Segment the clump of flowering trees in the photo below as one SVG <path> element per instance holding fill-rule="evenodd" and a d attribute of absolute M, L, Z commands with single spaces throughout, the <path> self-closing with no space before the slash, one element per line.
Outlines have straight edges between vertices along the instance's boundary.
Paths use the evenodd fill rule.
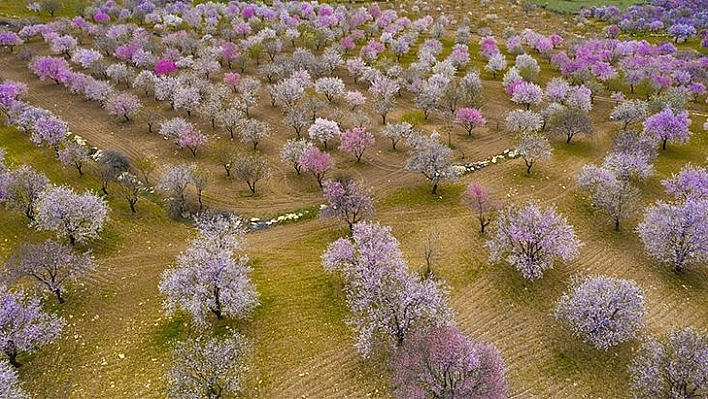
<path fill-rule="evenodd" d="M 448 323 L 451 317 L 446 290 L 441 284 L 432 280 L 422 280 L 416 275 L 408 271 L 397 241 L 390 233 L 390 229 L 377 224 L 359 223 L 354 225 L 352 239 L 341 239 L 331 244 L 322 256 L 324 269 L 331 272 L 337 271 L 341 273 L 344 280 L 347 303 L 352 313 L 349 322 L 357 333 L 356 345 L 361 354 L 367 358 L 379 342 L 398 347 L 418 328 L 441 326 Z"/>
<path fill-rule="evenodd" d="M 356 345 L 363 357 L 369 357 L 374 350 L 382 346 L 393 349 L 392 364 L 394 371 L 394 394 L 400 398 L 423 398 L 435 395 L 445 397 L 505 397 L 507 387 L 504 377 L 504 365 L 498 351 L 493 346 L 475 342 L 464 336 L 452 322 L 452 312 L 447 302 L 447 288 L 432 278 L 424 279 L 408 271 L 397 241 L 391 234 L 389 228 L 377 224 L 360 222 L 354 225 L 351 239 L 340 239 L 330 244 L 321 258 L 326 271 L 339 271 L 343 277 L 347 303 L 352 314 L 348 322 L 357 333 Z"/>

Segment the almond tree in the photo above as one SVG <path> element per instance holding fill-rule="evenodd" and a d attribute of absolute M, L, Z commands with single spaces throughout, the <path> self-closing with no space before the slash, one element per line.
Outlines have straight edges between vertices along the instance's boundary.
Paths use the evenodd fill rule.
<path fill-rule="evenodd" d="M 30 395 L 22 389 L 22 383 L 19 379 L 18 374 L 16 370 L 8 360 L 0 360 L 0 398 L 25 399 L 29 399 Z"/>
<path fill-rule="evenodd" d="M 499 350 L 492 345 L 473 341 L 467 337 L 455 326 L 446 326 L 438 328 L 418 331 L 395 352 L 392 361 L 394 373 L 393 382 L 395 398 L 405 399 L 450 398 L 493 399 L 502 399 L 507 397 L 507 384 L 504 377 L 505 366 Z"/>
<path fill-rule="evenodd" d="M 489 71 L 493 73 L 493 78 L 496 79 L 496 75 L 501 72 L 505 70 L 507 66 L 507 62 L 505 57 L 502 53 L 497 53 L 489 58 L 488 62 L 485 66 L 485 70 Z"/>
<path fill-rule="evenodd" d="M 300 175 L 302 167 L 301 162 L 302 157 L 308 149 L 312 147 L 312 143 L 303 139 L 288 139 L 286 143 L 283 146 L 281 153 L 281 161 L 287 164 L 292 165 L 298 175 Z"/>
<path fill-rule="evenodd" d="M 650 117 L 644 121 L 644 133 L 657 138 L 662 141 L 662 150 L 666 150 L 666 144 L 670 141 L 684 144 L 688 142 L 692 133 L 689 129 L 691 124 L 691 120 L 688 116 L 688 111 L 675 112 L 667 106 L 664 110 Z"/>
<path fill-rule="evenodd" d="M 704 167 L 696 167 L 689 164 L 681 169 L 678 174 L 674 174 L 669 178 L 662 180 L 662 184 L 666 189 L 667 193 L 671 194 L 678 200 L 708 200 L 708 170 Z"/>
<path fill-rule="evenodd" d="M 20 367 L 17 356 L 23 353 L 32 353 L 41 347 L 49 343 L 58 337 L 65 323 L 64 319 L 42 311 L 39 298 L 31 295 L 21 290 L 11 291 L 4 285 L 0 285 L 0 349 L 5 355 L 13 366 Z"/>
<path fill-rule="evenodd" d="M 248 342 L 238 332 L 223 338 L 205 338 L 201 336 L 184 342 L 178 342 L 173 353 L 173 359 L 172 366 L 166 374 L 169 397 L 184 397 L 217 398 L 227 395 L 238 395 L 244 390 L 243 384 L 244 376 L 247 370 L 246 361 L 248 349 Z"/>
<path fill-rule="evenodd" d="M 701 263 L 708 260 L 708 200 L 688 198 L 684 203 L 665 203 L 660 201 L 647 209 L 643 220 L 637 227 L 637 231 L 643 243 L 648 254 L 661 262 L 671 265 L 676 273 L 681 272 L 686 265 L 694 263 Z"/>
<path fill-rule="evenodd" d="M 24 277 L 32 278 L 39 289 L 46 289 L 56 296 L 59 303 L 65 303 L 63 293 L 66 289 L 66 284 L 82 276 L 95 269 L 95 265 L 89 252 L 83 254 L 76 252 L 70 247 L 51 240 L 38 244 L 24 243 L 13 253 L 5 263 L 7 273 L 12 280 L 17 280 Z"/>
<path fill-rule="evenodd" d="M 320 118 L 316 118 L 314 123 L 308 128 L 308 132 L 310 139 L 317 140 L 323 143 L 325 149 L 327 149 L 327 142 L 332 139 L 337 138 L 341 135 L 341 131 L 339 126 L 337 122 L 331 120 Z"/>
<path fill-rule="evenodd" d="M 476 216 L 480 224 L 480 232 L 484 234 L 486 226 L 490 224 L 494 214 L 496 213 L 499 206 L 498 201 L 492 198 L 491 194 L 487 188 L 475 183 L 470 183 L 462 194 L 462 203 L 470 208 Z"/>
<path fill-rule="evenodd" d="M 671 330 L 665 338 L 661 339 L 651 338 L 644 343 L 629 369 L 632 381 L 631 390 L 633 397 L 645 399 L 662 397 L 671 398 L 698 398 L 708 396 L 708 335 L 688 326 L 687 328 Z"/>
<path fill-rule="evenodd" d="M 472 108 L 459 108 L 455 114 L 455 122 L 463 127 L 468 132 L 468 136 L 472 136 L 472 130 L 479 126 L 486 125 L 486 120 L 482 116 L 478 109 Z"/>
<path fill-rule="evenodd" d="M 183 110 L 186 112 L 188 117 L 191 117 L 192 112 L 201 104 L 202 98 L 200 91 L 197 87 L 178 87 L 174 90 L 172 103 L 174 110 L 178 111 Z"/>
<path fill-rule="evenodd" d="M 363 106 L 366 102 L 366 98 L 361 92 L 357 91 L 348 91 L 344 96 L 345 101 L 351 106 L 351 111 L 354 111 L 358 107 Z"/>
<path fill-rule="evenodd" d="M 238 108 L 234 107 L 230 107 L 224 110 L 223 110 L 216 115 L 215 121 L 218 126 L 225 129 L 230 134 L 230 138 L 234 140 L 234 133 L 237 128 L 240 127 L 244 120 L 246 119 L 244 114 Z"/>
<path fill-rule="evenodd" d="M 610 120 L 624 123 L 622 129 L 627 129 L 629 125 L 631 125 L 642 122 L 648 117 L 648 105 L 646 101 L 638 100 L 627 100 L 615 106 L 610 116 Z"/>
<path fill-rule="evenodd" d="M 373 108 L 375 112 L 382 116 L 382 124 L 386 124 L 386 116 L 393 108 L 393 96 L 399 92 L 400 86 L 396 81 L 378 73 L 371 83 L 369 91 L 373 98 Z"/>
<path fill-rule="evenodd" d="M 12 53 L 15 46 L 22 45 L 24 42 L 15 32 L 3 30 L 4 31 L 0 31 L 0 46 L 9 48 L 10 52 Z"/>
<path fill-rule="evenodd" d="M 195 324 L 200 327 L 207 327 L 210 313 L 220 320 L 225 316 L 231 318 L 245 318 L 258 304 L 258 295 L 249 275 L 252 269 L 247 266 L 248 258 L 244 255 L 236 259 L 234 252 L 237 248 L 221 245 L 222 241 L 210 239 L 201 233 L 196 239 L 192 240 L 188 249 L 177 257 L 177 264 L 164 270 L 159 287 L 160 292 L 166 296 L 164 306 L 167 314 L 172 315 L 179 309 L 189 314 Z"/>
<path fill-rule="evenodd" d="M 575 179 L 576 183 L 583 189 L 590 193 L 593 206 L 598 208 L 609 215 L 613 222 L 615 231 L 620 231 L 620 221 L 634 214 L 637 208 L 637 201 L 640 193 L 639 189 L 632 185 L 630 180 L 621 178 L 609 168 L 605 167 L 599 167 L 595 165 L 585 165 Z"/>
<path fill-rule="evenodd" d="M 126 122 L 130 120 L 130 117 L 134 115 L 140 111 L 142 105 L 138 97 L 132 94 L 122 93 L 110 97 L 106 102 L 105 107 L 111 115 L 121 116 L 125 118 Z"/>
<path fill-rule="evenodd" d="M 193 180 L 192 175 L 196 169 L 196 165 L 181 164 L 177 165 L 167 164 L 163 166 L 163 173 L 157 185 L 158 190 L 166 194 L 169 206 L 169 212 L 172 217 L 178 217 L 187 210 L 187 199 L 185 195 L 186 190 Z"/>
<path fill-rule="evenodd" d="M 78 194 L 72 189 L 66 186 L 50 186 L 39 195 L 36 207 L 36 216 L 34 224 L 38 230 L 50 230 L 55 232 L 57 238 L 68 238 L 72 247 L 76 243 L 83 243 L 91 239 L 98 238 L 99 234 L 103 229 L 104 223 L 107 218 L 109 208 L 104 200 L 90 192 Z"/>
<path fill-rule="evenodd" d="M 555 205 L 543 209 L 536 203 L 531 202 L 522 207 L 512 206 L 500 211 L 496 225 L 496 231 L 493 236 L 486 244 L 490 251 L 489 263 L 496 262 L 503 258 L 511 265 L 521 272 L 522 276 L 530 280 L 536 280 L 542 277 L 544 270 L 552 268 L 555 260 L 559 258 L 564 262 L 569 262 L 577 257 L 581 243 L 575 234 L 572 226 L 567 224 L 566 218 L 556 212 Z"/>
<path fill-rule="evenodd" d="M 146 190 L 141 180 L 135 175 L 129 172 L 122 172 L 116 179 L 119 186 L 119 190 L 121 194 L 128 202 L 132 214 L 136 214 L 136 210 L 135 206 L 140 198 L 140 194 Z"/>
<path fill-rule="evenodd" d="M 325 174 L 333 165 L 333 161 L 330 155 L 326 152 L 324 152 L 313 146 L 305 151 L 300 159 L 300 164 L 304 172 L 312 172 L 316 179 L 321 189 L 323 186 L 322 182 Z"/>
<path fill-rule="evenodd" d="M 521 134 L 533 132 L 540 130 L 543 125 L 542 118 L 540 114 L 530 111 L 514 110 L 508 113 L 505 121 L 507 130 L 513 133 Z"/>
<path fill-rule="evenodd" d="M 50 184 L 48 178 L 43 174 L 28 166 L 20 166 L 20 168 L 1 173 L 0 184 L 0 202 L 4 202 L 6 207 L 9 209 L 22 211 L 30 222 L 35 221 L 36 205 L 41 192 Z"/>
<path fill-rule="evenodd" d="M 453 168 L 451 160 L 452 152 L 450 148 L 433 139 L 421 138 L 418 140 L 414 140 L 414 148 L 407 161 L 406 170 L 422 173 L 433 185 L 432 194 L 437 194 L 438 185 L 443 181 L 456 179 L 458 175 L 457 171 Z"/>
<path fill-rule="evenodd" d="M 341 143 L 338 150 L 349 153 L 356 157 L 356 162 L 360 162 L 364 152 L 367 148 L 375 144 L 375 139 L 373 134 L 363 128 L 356 128 L 343 131 L 341 134 Z"/>
<path fill-rule="evenodd" d="M 253 150 L 256 150 L 259 143 L 264 139 L 270 136 L 271 132 L 270 125 L 266 122 L 259 121 L 255 119 L 244 119 L 241 124 L 241 133 L 240 137 L 242 142 L 246 143 L 250 142 L 253 146 Z"/>
<path fill-rule="evenodd" d="M 549 160 L 552 156 L 552 148 L 547 138 L 543 135 L 539 133 L 525 133 L 527 134 L 522 134 L 516 138 L 515 151 L 518 154 L 523 158 L 527 168 L 526 171 L 530 175 L 532 166 L 539 160 Z"/>
<path fill-rule="evenodd" d="M 271 86 L 271 96 L 274 100 L 282 103 L 289 112 L 304 95 L 304 89 L 300 83 L 295 79 L 291 77 L 292 78 L 285 79 Z"/>
<path fill-rule="evenodd" d="M 571 139 L 576 135 L 580 134 L 591 135 L 594 133 L 594 128 L 592 120 L 587 112 L 577 109 L 571 108 L 567 108 L 554 114 L 549 122 L 554 133 L 566 136 L 566 143 L 570 143 Z"/>
<path fill-rule="evenodd" d="M 36 58 L 31 61 L 29 66 L 31 71 L 43 81 L 47 79 L 53 80 L 57 85 L 67 81 L 71 72 L 68 62 L 63 58 L 46 56 Z"/>
<path fill-rule="evenodd" d="M 238 84 L 237 89 L 241 95 L 241 99 L 240 103 L 243 111 L 247 117 L 250 117 L 249 110 L 254 106 L 258 104 L 259 97 L 259 93 L 261 85 L 260 81 L 250 77 L 246 77 L 241 79 Z"/>
<path fill-rule="evenodd" d="M 386 124 L 381 133 L 392 142 L 392 149 L 396 151 L 396 146 L 399 141 L 408 137 L 413 133 L 413 127 L 410 123 L 406 122 L 402 122 L 398 123 L 386 123 Z"/>
<path fill-rule="evenodd" d="M 167 138 L 172 138 L 179 149 L 188 148 L 194 157 L 196 156 L 196 152 L 200 146 L 207 142 L 207 137 L 192 124 L 181 118 L 177 117 L 163 122 L 160 128 L 160 134 Z"/>
<path fill-rule="evenodd" d="M 374 207 L 370 191 L 362 182 L 348 181 L 341 181 L 327 180 L 324 184 L 323 194 L 328 206 L 322 210 L 320 214 L 325 217 L 336 217 L 346 222 L 350 230 L 353 231 L 353 225 L 361 221 L 370 219 L 374 211 Z"/>
<path fill-rule="evenodd" d="M 130 170 L 131 166 L 130 159 L 123 153 L 117 150 L 108 149 L 100 152 L 96 158 L 99 165 L 99 171 L 101 176 L 102 182 L 101 188 L 104 195 L 108 195 L 107 189 L 109 182 L 116 180 L 119 175 Z"/>
<path fill-rule="evenodd" d="M 376 224 L 358 223 L 353 226 L 352 239 L 340 239 L 330 244 L 322 257 L 323 268 L 329 272 L 340 272 L 344 282 L 344 289 L 351 314 L 348 322 L 357 333 L 356 347 L 365 358 L 369 357 L 377 344 L 383 344 L 398 348 L 419 329 L 442 326 L 451 323 L 452 312 L 447 301 L 447 290 L 438 282 L 432 279 L 423 280 L 416 274 L 408 271 L 397 241 L 390 233 L 390 228 Z"/>
<path fill-rule="evenodd" d="M 528 111 L 532 105 L 539 105 L 543 99 L 543 91 L 541 87 L 535 84 L 521 81 L 514 85 L 513 89 L 511 101 L 520 104 L 524 105 L 526 110 Z"/>
<path fill-rule="evenodd" d="M 606 350 L 610 347 L 639 337 L 640 333 L 646 326 L 644 319 L 646 313 L 644 295 L 643 291 L 634 281 L 617 279 L 604 276 L 598 276 L 573 280 L 568 292 L 564 293 L 557 303 L 555 310 L 555 318 L 567 325 L 575 335 L 599 349 Z"/>
<path fill-rule="evenodd" d="M 90 160 L 87 147 L 74 141 L 66 141 L 62 149 L 58 153 L 59 160 L 63 165 L 67 165 L 76 168 L 80 176 L 84 175 L 83 168 L 84 164 Z"/>
<path fill-rule="evenodd" d="M 38 120 L 33 124 L 32 130 L 31 141 L 39 145 L 44 145 L 51 146 L 55 151 L 58 154 L 60 144 L 64 141 L 69 131 L 67 123 L 58 117 L 51 114 L 46 117 Z"/>
<path fill-rule="evenodd" d="M 234 166 L 239 154 L 233 146 L 229 142 L 223 141 L 218 141 L 211 149 L 211 153 L 214 159 L 217 163 L 223 167 L 226 173 L 226 178 L 231 177 Z"/>
<path fill-rule="evenodd" d="M 283 120 L 283 124 L 292 127 L 295 131 L 298 140 L 299 138 L 300 140 L 302 131 L 306 126 L 310 125 L 312 121 L 306 110 L 300 107 L 296 107 L 294 106 L 288 110 L 287 114 Z"/>
<path fill-rule="evenodd" d="M 335 77 L 323 77 L 315 81 L 314 88 L 316 93 L 324 95 L 327 99 L 330 104 L 335 97 L 344 93 L 345 89 L 344 83 L 341 78 Z"/>
<path fill-rule="evenodd" d="M 255 194 L 257 182 L 263 179 L 267 179 L 270 175 L 271 169 L 266 158 L 259 153 L 251 155 L 242 155 L 237 157 L 234 166 L 234 176 L 246 182 L 251 192 Z"/>

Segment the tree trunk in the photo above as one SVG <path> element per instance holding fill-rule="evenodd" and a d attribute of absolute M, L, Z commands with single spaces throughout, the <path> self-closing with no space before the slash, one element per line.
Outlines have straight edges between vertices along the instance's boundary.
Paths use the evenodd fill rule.
<path fill-rule="evenodd" d="M 480 221 L 481 229 L 481 233 L 484 233 L 485 231 L 486 226 L 490 223 L 489 221 L 483 222 L 485 221 Z"/>
<path fill-rule="evenodd" d="M 30 221 L 34 221 L 34 210 L 31 204 L 25 210 L 25 214 L 28 218 Z"/>
<path fill-rule="evenodd" d="M 438 183 L 436 182 L 437 183 L 433 183 L 433 188 L 432 193 L 433 195 L 437 194 Z"/>
<path fill-rule="evenodd" d="M 7 348 L 4 351 L 4 352 L 8 358 L 9 362 L 16 368 L 18 368 L 22 365 L 16 359 L 18 354 L 16 346 L 13 341 L 9 340 L 7 344 Z"/>
<path fill-rule="evenodd" d="M 527 167 L 526 171 L 528 175 L 529 174 L 531 173 L 531 169 L 533 165 L 533 163 L 529 163 L 529 162 L 525 160 L 525 163 Z"/>
<path fill-rule="evenodd" d="M 61 290 L 58 288 L 52 291 L 54 292 L 57 298 L 59 303 L 61 304 L 65 303 L 65 299 L 62 297 Z"/>
<path fill-rule="evenodd" d="M 620 230 L 620 221 L 619 219 L 615 219 L 615 223 L 614 228 L 616 232 L 619 232 Z"/>
<path fill-rule="evenodd" d="M 662 142 L 662 150 L 664 151 L 666 150 L 666 146 L 668 138 L 664 138 Z"/>
<path fill-rule="evenodd" d="M 73 234 L 68 234 L 68 237 L 70 241 L 71 246 L 75 246 L 76 240 L 76 239 Z"/>
<path fill-rule="evenodd" d="M 573 136 L 572 134 L 567 136 L 566 144 L 569 144 Z"/>
<path fill-rule="evenodd" d="M 214 287 L 213 293 L 215 298 L 215 308 L 211 308 L 211 311 L 216 315 L 217 319 L 221 320 L 223 317 L 221 310 L 221 304 L 219 296 L 219 289 L 218 287 Z"/>
<path fill-rule="evenodd" d="M 129 204 L 132 214 L 135 214 L 136 212 L 135 205 L 137 201 L 131 200 L 130 199 Z"/>

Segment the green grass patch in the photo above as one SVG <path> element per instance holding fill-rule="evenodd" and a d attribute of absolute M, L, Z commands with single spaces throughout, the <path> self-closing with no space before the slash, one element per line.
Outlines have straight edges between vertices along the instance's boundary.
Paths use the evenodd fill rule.
<path fill-rule="evenodd" d="M 177 341 L 184 338 L 187 334 L 187 322 L 184 315 L 178 314 L 179 315 L 169 318 L 163 319 L 158 325 L 154 333 L 153 340 L 156 346 L 164 350 L 170 349 L 174 344 Z"/>
<path fill-rule="evenodd" d="M 630 6 L 643 4 L 645 2 L 633 0 L 526 0 L 530 3 L 549 10 L 561 13 L 578 13 L 581 9 L 599 6 L 606 6 L 613 5 L 621 9 L 625 9 Z"/>
<path fill-rule="evenodd" d="M 415 127 L 419 127 L 419 126 L 427 124 L 428 121 L 425 119 L 425 115 L 423 111 L 412 111 L 403 114 L 400 118 L 400 121 L 409 123 Z"/>
<path fill-rule="evenodd" d="M 437 194 L 431 194 L 432 184 L 423 185 L 416 187 L 407 187 L 399 188 L 380 202 L 382 206 L 424 206 L 428 205 L 437 206 L 442 206 L 459 205 L 459 199 L 461 194 L 465 189 L 463 185 L 459 184 L 442 183 L 438 188 Z"/>
<path fill-rule="evenodd" d="M 80 14 L 80 11 L 91 4 L 89 2 L 80 0 L 66 1 L 58 1 L 61 5 L 59 9 L 55 12 L 54 17 L 50 16 L 49 12 L 45 11 L 41 11 L 38 13 L 27 8 L 27 2 L 23 0 L 7 0 L 0 2 L 0 18 L 7 19 L 30 19 L 42 22 L 48 22 L 63 17 L 72 17 Z"/>

